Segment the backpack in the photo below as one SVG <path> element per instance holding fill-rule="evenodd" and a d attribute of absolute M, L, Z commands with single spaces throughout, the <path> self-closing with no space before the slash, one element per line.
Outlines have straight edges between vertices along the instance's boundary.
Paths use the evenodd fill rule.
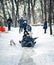
<path fill-rule="evenodd" d="M 26 31 L 30 31 L 30 33 L 32 29 L 30 25 L 27 25 L 26 27 Z"/>

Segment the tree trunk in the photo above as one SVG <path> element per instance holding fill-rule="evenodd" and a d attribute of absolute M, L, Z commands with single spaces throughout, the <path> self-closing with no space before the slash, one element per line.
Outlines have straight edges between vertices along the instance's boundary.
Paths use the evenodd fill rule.
<path fill-rule="evenodd" d="M 54 11 L 53 13 L 53 24 L 54 22 Z"/>
<path fill-rule="evenodd" d="M 15 13 L 14 4 L 14 0 L 11 0 L 12 6 L 12 15 L 13 25 L 15 28 Z"/>
<path fill-rule="evenodd" d="M 53 15 L 53 24 L 54 22 L 54 0 L 52 0 L 52 6 L 53 4 L 52 9 L 53 13 L 52 11 Z"/>
<path fill-rule="evenodd" d="M 26 0 L 24 0 L 24 15 L 26 12 Z"/>
<path fill-rule="evenodd" d="M 11 16 L 8 9 L 7 2 L 5 2 L 6 7 L 9 18 Z"/>
<path fill-rule="evenodd" d="M 7 26 L 7 18 L 5 12 L 4 3 L 3 2 L 5 1 L 1 0 L 1 4 L 3 12 L 4 20 L 4 25 Z"/>
<path fill-rule="evenodd" d="M 42 24 L 43 22 L 43 12 L 44 14 L 43 9 L 43 2 L 44 1 L 40 0 L 41 7 L 42 15 Z"/>
<path fill-rule="evenodd" d="M 36 0 L 31 0 L 31 1 L 32 13 L 33 22 L 35 25 L 35 10 L 34 9 Z"/>
<path fill-rule="evenodd" d="M 17 19 L 19 19 L 19 0 L 17 1 L 15 0 L 16 8 L 16 16 L 15 23 L 15 27 L 17 27 Z"/>
<path fill-rule="evenodd" d="M 31 23 L 31 18 L 30 7 L 30 0 L 28 0 L 28 23 Z"/>
<path fill-rule="evenodd" d="M 50 1 L 50 2 L 49 6 L 50 4 L 49 9 L 49 21 L 50 31 L 50 35 L 52 35 L 52 24 L 51 13 L 51 7 L 52 9 L 51 4 L 51 0 Z"/>
<path fill-rule="evenodd" d="M 46 0 L 44 0 L 44 8 L 45 20 L 47 20 L 47 16 L 46 7 Z"/>
<path fill-rule="evenodd" d="M 32 8 L 32 12 L 33 22 L 35 25 L 35 15 L 33 14 L 35 14 L 33 5 Z"/>

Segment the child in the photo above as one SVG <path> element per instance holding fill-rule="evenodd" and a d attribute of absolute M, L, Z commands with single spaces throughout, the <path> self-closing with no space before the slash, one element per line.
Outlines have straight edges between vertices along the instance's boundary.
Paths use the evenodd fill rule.
<path fill-rule="evenodd" d="M 22 41 L 18 41 L 21 43 L 22 47 L 34 47 L 34 46 L 36 42 L 34 42 L 36 38 L 32 38 L 27 31 L 24 31 L 24 33 Z"/>

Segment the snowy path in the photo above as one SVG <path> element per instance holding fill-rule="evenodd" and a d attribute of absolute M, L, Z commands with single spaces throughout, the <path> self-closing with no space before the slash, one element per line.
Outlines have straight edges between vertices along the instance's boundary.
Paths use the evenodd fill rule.
<path fill-rule="evenodd" d="M 44 35 L 42 26 L 39 26 L 35 27 L 35 25 L 32 29 L 33 35 L 33 37 L 40 37 L 36 40 L 37 42 L 34 48 L 22 48 L 20 44 L 19 45 L 19 40 L 23 38 L 22 37 L 23 33 L 19 34 L 18 29 L 19 28 L 12 28 L 12 30 L 8 32 L 4 33 L 0 33 L 0 65 L 54 65 L 54 37 L 52 34 L 51 37 L 49 33 L 49 29 L 48 27 L 47 34 L 45 34 Z M 16 46 L 12 45 L 14 46 L 10 46 L 10 40 L 12 40 L 13 39 L 16 44 Z M 54 33 L 54 29 L 53 27 L 53 31 Z"/>

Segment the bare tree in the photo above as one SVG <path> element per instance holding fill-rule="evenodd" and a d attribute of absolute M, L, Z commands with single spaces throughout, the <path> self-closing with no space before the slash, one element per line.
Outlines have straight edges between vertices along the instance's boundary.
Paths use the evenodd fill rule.
<path fill-rule="evenodd" d="M 26 0 L 23 0 L 24 6 L 24 15 L 26 12 L 26 3 L 27 5 Z"/>
<path fill-rule="evenodd" d="M 28 23 L 31 23 L 31 17 L 30 6 L 30 0 L 28 0 Z"/>
<path fill-rule="evenodd" d="M 44 12 L 45 16 L 44 16 L 46 19 L 44 20 L 47 20 L 47 14 L 46 7 L 46 0 L 44 0 Z"/>
<path fill-rule="evenodd" d="M 2 9 L 3 13 L 4 21 L 4 25 L 7 26 L 7 18 L 5 12 L 4 4 L 4 0 L 0 0 L 1 2 Z"/>
<path fill-rule="evenodd" d="M 51 4 L 52 1 L 50 0 L 49 9 L 49 21 L 50 31 L 50 35 L 52 35 L 52 20 L 51 15 L 52 11 L 51 13 L 52 8 L 51 10 L 52 6 L 52 2 Z"/>
<path fill-rule="evenodd" d="M 43 6 L 44 8 L 43 4 L 43 0 L 40 0 L 41 8 L 41 10 L 42 14 L 41 12 L 42 16 L 42 20 L 43 22 L 44 14 L 44 10 Z"/>
<path fill-rule="evenodd" d="M 5 3 L 7 11 L 9 18 L 11 16 L 8 9 L 9 9 L 6 1 Z"/>
<path fill-rule="evenodd" d="M 17 19 L 19 19 L 19 0 L 14 0 L 15 2 L 16 7 L 16 11 L 15 18 L 16 16 L 15 23 L 15 27 L 17 27 Z"/>
<path fill-rule="evenodd" d="M 15 28 L 15 11 L 14 4 L 14 0 L 11 0 L 12 6 L 12 15 L 13 25 Z"/>
<path fill-rule="evenodd" d="M 36 0 L 31 0 L 31 5 L 32 9 L 31 7 L 32 12 L 33 22 L 35 25 L 35 12 L 34 8 L 35 6 Z"/>

